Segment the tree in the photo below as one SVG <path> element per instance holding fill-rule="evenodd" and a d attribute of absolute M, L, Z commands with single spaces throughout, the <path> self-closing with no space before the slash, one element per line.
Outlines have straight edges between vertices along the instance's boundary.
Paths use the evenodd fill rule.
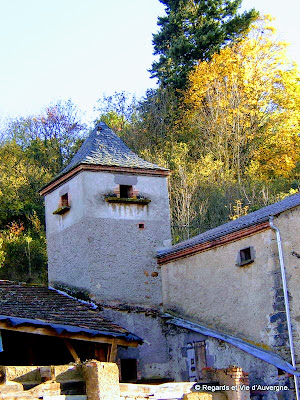
<path fill-rule="evenodd" d="M 38 190 L 53 178 L 68 162 L 82 141 L 82 131 L 84 127 L 78 116 L 76 107 L 69 101 L 65 103 L 59 102 L 46 108 L 40 115 L 11 120 L 4 129 L 0 144 L 0 279 L 24 280 L 46 283 L 47 272 L 46 240 L 44 230 L 44 209 L 43 200 L 38 194 Z"/>
<path fill-rule="evenodd" d="M 154 62 L 151 69 L 152 77 L 156 77 L 163 86 L 169 86 L 181 89 L 186 86 L 188 74 L 198 61 L 209 60 L 214 53 L 219 51 L 222 47 L 231 41 L 237 39 L 239 35 L 247 30 L 251 22 L 257 17 L 258 13 L 253 9 L 242 14 L 237 14 L 242 0 L 160 0 L 161 3 L 165 5 L 167 15 L 163 17 L 159 17 L 158 22 L 160 29 L 158 33 L 153 35 L 154 54 L 160 56 L 159 60 Z"/>
<path fill-rule="evenodd" d="M 28 217 L 26 223 L 27 229 L 22 222 L 13 222 L 9 224 L 0 232 L 0 279 L 19 280 L 29 282 L 47 283 L 47 262 L 46 241 L 44 227 L 35 213 Z"/>
<path fill-rule="evenodd" d="M 78 110 L 70 99 L 66 102 L 58 102 L 45 108 L 42 113 L 36 116 L 22 117 L 17 119 L 11 120 L 6 128 L 6 138 L 14 140 L 16 144 L 20 146 L 30 159 L 34 160 L 54 175 L 61 171 L 70 160 L 82 142 L 82 136 L 85 125 L 81 122 Z"/>
<path fill-rule="evenodd" d="M 125 130 L 128 124 L 130 124 L 132 116 L 134 112 L 136 103 L 135 97 L 123 91 L 121 92 L 115 92 L 114 95 L 108 96 L 104 95 L 97 101 L 98 105 L 95 109 L 101 113 L 97 121 L 102 121 L 109 125 L 114 131 L 121 132 Z"/>
<path fill-rule="evenodd" d="M 241 181 L 246 175 L 252 179 L 272 179 L 278 177 L 290 177 L 299 159 L 299 141 L 298 137 L 300 117 L 300 99 L 299 72 L 295 65 L 289 62 L 286 56 L 286 44 L 278 42 L 274 39 L 274 29 L 269 26 L 270 18 L 266 17 L 253 24 L 251 31 L 240 41 L 224 48 L 209 61 L 200 62 L 190 76 L 190 87 L 185 96 L 185 100 L 190 109 L 186 116 L 192 132 L 198 143 L 198 148 L 201 154 L 210 154 L 223 165 L 224 174 L 229 179 Z"/>
<path fill-rule="evenodd" d="M 51 179 L 51 175 L 45 168 L 28 158 L 25 152 L 13 141 L 3 143 L 0 147 L 0 174 L 1 178 L 0 183 L 0 229 L 16 219 L 20 219 L 24 220 L 25 216 L 35 211 L 39 214 L 43 215 L 44 209 L 42 198 L 38 194 L 38 190 Z"/>
<path fill-rule="evenodd" d="M 140 146 L 146 148 L 151 149 L 155 152 L 159 148 L 164 148 L 166 142 L 172 141 L 177 135 L 177 128 L 176 123 L 178 122 L 180 109 L 178 100 L 171 89 L 166 88 L 155 89 L 147 90 L 145 97 L 140 100 L 136 108 L 137 114 L 134 123 L 134 128 L 137 133 L 136 139 Z"/>

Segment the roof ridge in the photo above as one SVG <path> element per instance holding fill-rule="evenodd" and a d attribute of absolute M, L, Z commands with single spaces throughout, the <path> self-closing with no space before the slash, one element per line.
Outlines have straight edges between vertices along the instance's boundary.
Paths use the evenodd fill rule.
<path fill-rule="evenodd" d="M 85 305 L 89 306 L 90 309 L 99 309 L 99 308 L 95 303 L 86 301 L 81 299 L 79 299 L 75 297 L 70 295 L 66 292 L 61 290 L 55 289 L 57 288 L 51 287 L 49 285 L 48 289 L 52 290 L 58 293 L 59 294 L 67 297 L 77 301 L 78 302 Z"/>

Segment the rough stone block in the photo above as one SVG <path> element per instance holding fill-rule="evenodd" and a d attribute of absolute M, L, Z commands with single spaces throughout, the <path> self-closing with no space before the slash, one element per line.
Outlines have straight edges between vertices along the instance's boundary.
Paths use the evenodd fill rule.
<path fill-rule="evenodd" d="M 270 322 L 273 323 L 277 321 L 285 321 L 286 319 L 286 313 L 284 312 L 280 312 L 276 313 L 270 316 Z"/>
<path fill-rule="evenodd" d="M 274 340 L 274 346 L 277 347 L 281 348 L 281 347 L 286 345 L 286 340 L 282 338 L 278 337 Z"/>
<path fill-rule="evenodd" d="M 89 400 L 120 400 L 119 375 L 119 371 L 117 365 L 114 363 L 101 362 L 95 361 L 84 363 L 83 367 L 83 371 L 86 383 L 86 392 Z"/>
<path fill-rule="evenodd" d="M 21 383 L 9 381 L 6 381 L 6 383 L 0 385 L 0 396 L 5 394 L 21 392 L 23 391 L 23 386 Z"/>
<path fill-rule="evenodd" d="M 47 382 L 40 384 L 29 390 L 27 392 L 33 396 L 40 397 L 44 396 L 45 395 L 50 395 L 54 396 L 59 395 L 61 394 L 60 385 L 60 383 L 52 381 L 47 381 Z"/>
<path fill-rule="evenodd" d="M 16 381 L 22 383 L 28 383 L 37 384 L 41 383 L 41 377 L 38 369 L 37 366 L 6 366 L 4 367 L 6 379 L 8 381 Z"/>
<path fill-rule="evenodd" d="M 285 305 L 283 301 L 281 302 L 280 302 L 273 304 L 273 307 L 274 311 L 285 311 Z"/>
<path fill-rule="evenodd" d="M 53 368 L 50 366 L 46 366 L 42 367 L 39 367 L 40 375 L 43 382 L 55 379 L 54 372 Z"/>
<path fill-rule="evenodd" d="M 278 323 L 277 330 L 279 333 L 283 333 L 288 332 L 287 325 L 284 323 L 280 323 L 279 325 Z"/>
<path fill-rule="evenodd" d="M 55 380 L 62 383 L 65 382 L 69 382 L 76 381 L 74 382 L 82 381 L 84 380 L 81 365 L 55 365 L 54 368 Z"/>

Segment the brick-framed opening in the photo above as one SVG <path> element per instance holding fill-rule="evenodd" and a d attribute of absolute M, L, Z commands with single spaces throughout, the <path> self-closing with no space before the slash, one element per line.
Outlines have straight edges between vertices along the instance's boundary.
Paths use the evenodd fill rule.
<path fill-rule="evenodd" d="M 133 187 L 130 185 L 120 185 L 120 198 L 132 198 L 133 196 Z"/>
<path fill-rule="evenodd" d="M 68 207 L 69 205 L 69 198 L 68 193 L 64 193 L 66 194 L 61 195 L 60 200 L 60 206 L 63 207 Z"/>

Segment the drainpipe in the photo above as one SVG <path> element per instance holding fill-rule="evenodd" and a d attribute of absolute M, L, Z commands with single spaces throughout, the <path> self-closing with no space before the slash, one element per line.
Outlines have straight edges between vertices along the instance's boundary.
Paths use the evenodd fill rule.
<path fill-rule="evenodd" d="M 284 262 L 284 258 L 283 254 L 281 238 L 279 229 L 273 224 L 274 217 L 270 215 L 269 219 L 270 227 L 276 232 L 276 236 L 278 249 L 282 281 L 285 307 L 287 323 L 289 340 L 290 352 L 291 354 L 292 366 L 296 369 L 295 352 L 293 340 L 292 329 L 289 304 L 286 277 Z M 296 399 L 299 400 L 299 395 L 298 378 L 295 374 L 294 377 L 295 386 L 296 394 Z"/>

